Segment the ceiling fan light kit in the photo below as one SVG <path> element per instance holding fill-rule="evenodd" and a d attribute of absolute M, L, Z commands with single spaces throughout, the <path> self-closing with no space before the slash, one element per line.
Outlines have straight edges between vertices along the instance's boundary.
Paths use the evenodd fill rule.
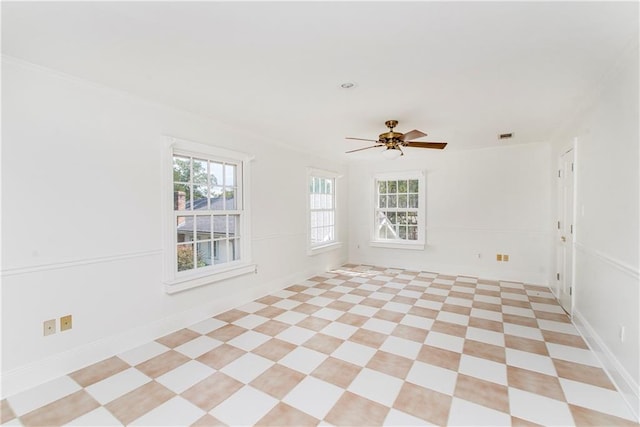
<path fill-rule="evenodd" d="M 347 137 L 346 139 L 358 140 L 374 142 L 375 145 L 358 149 L 347 151 L 349 153 L 379 147 L 387 147 L 382 153 L 385 158 L 394 159 L 404 155 L 401 147 L 411 147 L 437 149 L 444 149 L 447 144 L 446 142 L 418 142 L 412 140 L 426 136 L 427 134 L 421 131 L 415 129 L 404 134 L 399 132 L 395 132 L 394 129 L 398 124 L 398 120 L 389 120 L 384 123 L 390 131 L 380 134 L 378 140 L 365 139 L 359 138 Z"/>

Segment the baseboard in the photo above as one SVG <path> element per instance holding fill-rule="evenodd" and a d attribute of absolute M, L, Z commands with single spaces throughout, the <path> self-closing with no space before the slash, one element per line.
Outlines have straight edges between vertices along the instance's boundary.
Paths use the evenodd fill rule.
<path fill-rule="evenodd" d="M 576 327 L 598 359 L 636 417 L 636 421 L 640 420 L 640 403 L 639 386 L 628 372 L 620 363 L 615 356 L 579 311 L 574 308 L 573 313 L 573 321 Z"/>
<path fill-rule="evenodd" d="M 175 331 L 189 326 L 223 312 L 307 279 L 322 272 L 314 270 L 309 270 L 282 277 L 248 289 L 244 292 L 187 310 L 120 334 L 95 341 L 70 350 L 24 366 L 3 373 L 0 377 L 0 392 L 3 399 L 68 374 L 77 370 L 126 351 Z"/>

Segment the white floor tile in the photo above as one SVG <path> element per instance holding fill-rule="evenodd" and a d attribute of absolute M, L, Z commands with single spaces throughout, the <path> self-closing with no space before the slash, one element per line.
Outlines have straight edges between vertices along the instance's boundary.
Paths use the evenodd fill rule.
<path fill-rule="evenodd" d="M 511 425 L 511 418 L 509 414 L 502 412 L 480 405 L 461 399 L 454 397 L 451 404 L 450 413 L 447 425 L 452 426 L 507 426 Z"/>
<path fill-rule="evenodd" d="M 155 341 L 152 341 L 148 343 L 119 354 L 118 357 L 126 362 L 131 366 L 135 366 L 165 352 L 170 350 L 170 348 Z"/>
<path fill-rule="evenodd" d="M 469 339 L 485 343 L 504 347 L 505 343 L 504 338 L 504 334 L 502 333 L 480 328 L 468 327 L 466 333 L 466 338 Z"/>
<path fill-rule="evenodd" d="M 474 297 L 474 301 L 475 301 L 494 304 L 502 304 L 501 298 L 482 294 L 475 294 Z"/>
<path fill-rule="evenodd" d="M 174 349 L 175 350 L 193 359 L 194 359 L 207 352 L 223 344 L 224 343 L 220 341 L 206 336 L 201 336 L 179 346 Z"/>
<path fill-rule="evenodd" d="M 558 322 L 549 320 L 539 319 L 538 322 L 540 329 L 578 336 L 580 335 L 576 327 L 571 323 Z"/>
<path fill-rule="evenodd" d="M 293 325 L 296 324 L 307 317 L 306 314 L 294 311 L 287 311 L 275 317 L 274 320 Z"/>
<path fill-rule="evenodd" d="M 337 310 L 324 307 L 324 308 L 321 309 L 312 314 L 314 315 L 312 316 L 332 321 L 335 320 L 340 317 L 345 313 L 342 311 Z"/>
<path fill-rule="evenodd" d="M 310 304 L 321 307 L 324 307 L 334 301 L 332 299 L 320 296 L 316 296 L 308 300 L 307 303 Z"/>
<path fill-rule="evenodd" d="M 274 307 L 280 308 L 286 310 L 291 310 L 291 309 L 296 307 L 302 303 L 299 301 L 292 300 L 288 299 L 284 299 L 282 300 L 277 302 L 271 305 Z"/>
<path fill-rule="evenodd" d="M 499 322 L 503 321 L 502 313 L 489 310 L 480 309 L 476 308 L 472 308 L 470 315 L 472 317 L 481 318 L 486 320 L 490 320 Z"/>
<path fill-rule="evenodd" d="M 475 287 L 478 289 L 496 292 L 501 292 L 501 288 L 499 286 L 493 285 L 483 284 L 479 284 Z"/>
<path fill-rule="evenodd" d="M 513 388 L 508 388 L 511 415 L 538 424 L 550 426 L 574 426 L 574 421 L 569 408 L 566 403 L 540 395 Z"/>
<path fill-rule="evenodd" d="M 235 325 L 240 326 L 247 329 L 252 329 L 270 320 L 270 319 L 265 317 L 253 314 L 248 315 L 233 322 L 231 322 Z"/>
<path fill-rule="evenodd" d="M 317 296 L 321 294 L 326 292 L 326 289 L 319 288 L 315 287 L 311 287 L 303 291 L 302 292 L 302 293 L 314 296 Z"/>
<path fill-rule="evenodd" d="M 121 396 L 153 380 L 135 368 L 130 368 L 84 388 L 90 395 L 101 404 L 104 405 Z"/>
<path fill-rule="evenodd" d="M 156 378 L 156 381 L 178 394 L 181 393 L 214 373 L 214 369 L 197 361 L 192 360 Z"/>
<path fill-rule="evenodd" d="M 596 367 L 601 367 L 600 363 L 591 350 L 551 343 L 546 343 L 549 354 L 552 358 L 573 362 L 584 364 Z"/>
<path fill-rule="evenodd" d="M 238 310 L 240 310 L 249 313 L 254 313 L 262 309 L 268 307 L 266 306 L 268 305 L 254 301 L 239 307 Z"/>
<path fill-rule="evenodd" d="M 274 364 L 272 361 L 257 355 L 251 353 L 247 353 L 232 362 L 224 367 L 221 372 L 246 384 L 248 384 Z"/>
<path fill-rule="evenodd" d="M 455 389 L 457 378 L 457 372 L 447 369 L 418 361 L 415 361 L 408 374 L 405 381 L 452 396 Z"/>
<path fill-rule="evenodd" d="M 430 330 L 433 324 L 434 320 L 429 318 L 408 314 L 403 317 L 400 323 L 401 324 L 414 327 L 425 330 Z"/>
<path fill-rule="evenodd" d="M 467 326 L 469 322 L 469 317 L 465 315 L 460 314 L 446 311 L 440 311 L 436 318 L 436 320 L 460 325 Z"/>
<path fill-rule="evenodd" d="M 77 383 L 68 376 L 64 376 L 9 397 L 7 399 L 17 417 L 19 417 L 33 410 L 69 395 L 81 389 Z"/>
<path fill-rule="evenodd" d="M 411 359 L 415 359 L 420 351 L 422 347 L 422 343 L 420 343 L 413 341 L 394 336 L 389 336 L 382 345 L 379 349 L 387 352 Z"/>
<path fill-rule="evenodd" d="M 349 310 L 350 313 L 357 314 L 368 317 L 371 317 L 377 313 L 379 309 L 375 307 L 360 305 L 356 305 Z"/>
<path fill-rule="evenodd" d="M 528 296 L 523 294 L 511 293 L 507 291 L 508 292 L 501 292 L 501 296 L 502 298 L 514 300 L 528 302 L 529 300 Z"/>
<path fill-rule="evenodd" d="M 282 401 L 320 420 L 322 420 L 344 392 L 343 389 L 313 377 L 308 376 L 286 395 Z"/>
<path fill-rule="evenodd" d="M 426 339 L 425 344 L 432 346 L 449 350 L 459 353 L 461 353 L 464 345 L 464 339 L 460 337 L 450 335 L 432 331 L 428 334 Z"/>
<path fill-rule="evenodd" d="M 522 351 L 510 348 L 506 348 L 506 361 L 507 365 L 529 370 L 552 376 L 558 376 L 552 360 L 550 357 L 529 352 Z"/>
<path fill-rule="evenodd" d="M 337 301 L 349 302 L 347 303 L 359 304 L 363 299 L 364 301 L 365 297 L 358 295 L 350 294 L 346 294 L 337 299 L 339 300 Z"/>
<path fill-rule="evenodd" d="M 536 328 L 509 323 L 503 324 L 504 334 L 508 335 L 512 335 L 520 337 L 532 339 L 541 341 L 545 341 L 543 337 L 540 330 Z"/>
<path fill-rule="evenodd" d="M 338 322 L 333 322 L 324 327 L 320 332 L 327 335 L 342 339 L 347 339 L 353 335 L 358 329 L 357 327 L 350 325 Z"/>
<path fill-rule="evenodd" d="M 502 308 L 502 313 L 507 314 L 521 316 L 530 318 L 534 318 L 536 317 L 534 312 L 530 309 L 520 307 L 516 307 L 507 305 L 503 305 Z"/>
<path fill-rule="evenodd" d="M 472 299 L 453 297 L 450 296 L 446 298 L 445 303 L 448 304 L 460 306 L 465 307 L 472 307 L 473 301 Z"/>
<path fill-rule="evenodd" d="M 387 310 L 404 314 L 408 313 L 409 311 L 412 307 L 411 305 L 389 301 L 388 303 L 383 306 L 383 309 Z"/>
<path fill-rule="evenodd" d="M 460 361 L 458 372 L 470 376 L 503 385 L 507 385 L 507 372 L 506 365 L 485 359 L 463 354 Z"/>
<path fill-rule="evenodd" d="M 406 297 L 411 298 L 415 298 L 417 299 L 421 297 L 422 293 L 417 291 L 402 289 L 397 295 Z"/>
<path fill-rule="evenodd" d="M 254 331 L 250 330 L 243 333 L 228 341 L 228 344 L 244 350 L 249 352 L 272 338 L 271 336 Z"/>
<path fill-rule="evenodd" d="M 122 426 L 123 424 L 116 418 L 104 407 L 98 407 L 98 408 L 85 414 L 84 415 L 73 420 L 65 425 L 70 426 L 85 427 L 90 426 L 94 427 L 103 426 Z"/>
<path fill-rule="evenodd" d="M 353 288 L 345 286 L 337 285 L 339 286 L 335 286 L 332 290 L 331 288 L 332 291 L 344 294 L 346 294 L 352 291 L 353 289 Z"/>
<path fill-rule="evenodd" d="M 449 292 L 449 290 L 442 289 L 440 288 L 428 287 L 425 291 L 425 293 L 442 296 L 448 296 Z"/>
<path fill-rule="evenodd" d="M 362 327 L 364 329 L 370 330 L 378 332 L 385 334 L 390 334 L 397 326 L 397 324 L 393 322 L 381 319 L 375 318 L 371 318 L 365 322 Z"/>
<path fill-rule="evenodd" d="M 361 285 L 357 288 L 359 289 L 371 292 L 376 292 L 380 287 L 380 286 L 369 284 L 366 283 Z"/>
<path fill-rule="evenodd" d="M 150 411 L 131 423 L 132 426 L 180 426 L 189 425 L 207 413 L 187 400 L 179 396 L 177 396 Z"/>
<path fill-rule="evenodd" d="M 531 305 L 534 311 L 542 311 L 559 314 L 565 314 L 564 310 L 558 305 L 556 304 L 550 304 L 538 303 L 532 302 Z"/>
<path fill-rule="evenodd" d="M 272 295 L 281 298 L 286 299 L 294 295 L 296 295 L 296 292 L 289 291 L 284 289 L 282 289 L 270 295 Z"/>
<path fill-rule="evenodd" d="M 566 398 L 569 403 L 629 420 L 635 421 L 633 414 L 620 394 L 616 391 L 566 379 L 560 378 L 559 380 Z"/>
<path fill-rule="evenodd" d="M 366 346 L 348 341 L 346 341 L 339 346 L 331 355 L 331 356 L 354 364 L 360 366 L 365 366 L 376 352 L 376 349 Z"/>
<path fill-rule="evenodd" d="M 328 356 L 324 354 L 305 347 L 298 347 L 278 361 L 278 364 L 285 366 L 308 375 L 317 368 Z"/>
<path fill-rule="evenodd" d="M 439 302 L 431 300 L 421 299 L 415 303 L 416 306 L 430 309 L 434 310 L 438 310 L 437 311 L 441 309 L 443 305 L 444 304 Z"/>
<path fill-rule="evenodd" d="M 391 427 L 406 426 L 434 426 L 423 419 L 417 418 L 406 413 L 392 408 L 389 412 L 383 424 L 385 426 Z"/>
<path fill-rule="evenodd" d="M 213 318 L 207 319 L 192 325 L 187 328 L 204 335 L 225 325 L 228 323 L 221 320 Z"/>
<path fill-rule="evenodd" d="M 249 386 L 245 386 L 239 390 L 209 412 L 212 416 L 225 423 L 231 426 L 249 426 L 254 425 L 266 414 L 277 405 L 278 400 L 261 391 Z"/>
<path fill-rule="evenodd" d="M 360 372 L 349 386 L 348 390 L 363 397 L 387 406 L 391 406 L 394 402 L 403 384 L 403 380 L 368 368 L 364 368 Z"/>
<path fill-rule="evenodd" d="M 291 326 L 278 334 L 276 337 L 281 340 L 289 342 L 296 345 L 300 345 L 307 341 L 310 338 L 315 335 L 314 331 L 304 328 L 296 326 Z"/>
<path fill-rule="evenodd" d="M 384 292 L 375 292 L 370 295 L 369 294 L 369 298 L 380 300 L 389 301 L 395 297 L 395 295 L 393 294 L 388 293 Z"/>

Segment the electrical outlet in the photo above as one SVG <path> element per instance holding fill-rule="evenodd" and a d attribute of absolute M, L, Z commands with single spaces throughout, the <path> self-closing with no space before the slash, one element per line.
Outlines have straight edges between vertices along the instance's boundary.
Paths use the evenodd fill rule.
<path fill-rule="evenodd" d="M 502 261 L 503 257 L 502 254 L 497 254 L 496 256 L 496 260 L 498 261 Z"/>
<path fill-rule="evenodd" d="M 52 319 L 43 322 L 43 335 L 45 336 L 55 334 L 56 330 L 56 319 Z"/>
<path fill-rule="evenodd" d="M 507 254 L 503 254 L 503 261 L 508 262 L 509 260 L 509 255 Z"/>
<path fill-rule="evenodd" d="M 63 331 L 68 330 L 72 328 L 72 315 L 67 315 L 60 318 L 60 331 Z"/>

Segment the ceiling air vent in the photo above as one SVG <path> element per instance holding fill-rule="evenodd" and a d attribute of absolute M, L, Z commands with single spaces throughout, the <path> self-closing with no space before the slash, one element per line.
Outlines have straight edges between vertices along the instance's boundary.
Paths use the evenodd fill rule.
<path fill-rule="evenodd" d="M 513 137 L 513 133 L 502 133 L 504 134 L 499 134 L 499 138 L 500 140 L 509 139 Z"/>

